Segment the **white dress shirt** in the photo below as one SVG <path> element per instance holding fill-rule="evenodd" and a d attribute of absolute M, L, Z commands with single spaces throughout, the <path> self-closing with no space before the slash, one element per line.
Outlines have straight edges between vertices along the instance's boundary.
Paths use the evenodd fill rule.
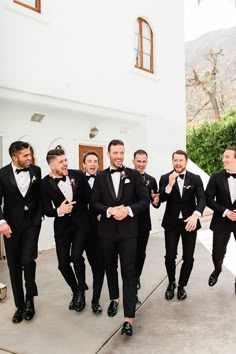
<path fill-rule="evenodd" d="M 29 188 L 30 182 L 30 176 L 29 171 L 23 171 L 19 173 L 16 173 L 16 171 L 17 167 L 12 163 L 11 166 L 12 164 L 13 171 L 17 186 L 19 190 L 24 198 Z"/>

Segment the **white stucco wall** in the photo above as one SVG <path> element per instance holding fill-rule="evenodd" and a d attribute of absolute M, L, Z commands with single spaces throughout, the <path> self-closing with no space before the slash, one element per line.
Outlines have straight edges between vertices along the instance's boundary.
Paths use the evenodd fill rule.
<path fill-rule="evenodd" d="M 171 169 L 171 153 L 178 148 L 185 148 L 185 117 L 183 1 L 169 0 L 120 0 L 119 2 L 110 0 L 91 1 L 71 0 L 67 2 L 60 0 L 42 1 L 42 15 L 34 13 L 8 0 L 1 0 L 0 5 L 0 83 L 0 134 L 3 138 L 2 165 L 9 162 L 8 149 L 10 142 L 20 138 L 29 141 L 35 149 L 37 163 L 41 168 L 44 176 L 48 170 L 45 157 L 49 148 L 60 143 L 66 150 L 71 168 L 78 168 L 78 144 L 106 146 L 112 138 L 121 138 L 126 144 L 126 164 L 131 166 L 133 152 L 139 148 L 146 149 L 150 157 L 147 172 L 159 179 L 160 175 Z M 135 69 L 133 65 L 134 27 L 137 16 L 145 18 L 152 27 L 154 35 L 154 75 Z M 40 249 L 49 248 L 54 243 L 51 224 L 46 221 L 39 244 Z M 161 211 L 152 210 L 153 230 L 160 230 Z M 34 112 L 45 114 L 42 123 L 34 123 L 29 120 Z M 88 139 L 89 131 L 94 125 L 100 130 L 94 139 Z M 107 167 L 107 159 L 103 164 Z"/>

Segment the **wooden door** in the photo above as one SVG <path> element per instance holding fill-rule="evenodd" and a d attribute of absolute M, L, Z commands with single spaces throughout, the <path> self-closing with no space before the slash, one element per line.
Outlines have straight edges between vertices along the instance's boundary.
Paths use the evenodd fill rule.
<path fill-rule="evenodd" d="M 103 166 L 103 147 L 97 146 L 91 146 L 83 145 L 79 145 L 79 169 L 82 170 L 83 170 L 83 158 L 84 154 L 88 152 L 88 151 L 95 152 L 98 154 L 99 162 L 99 170 L 102 171 L 104 167 Z"/>

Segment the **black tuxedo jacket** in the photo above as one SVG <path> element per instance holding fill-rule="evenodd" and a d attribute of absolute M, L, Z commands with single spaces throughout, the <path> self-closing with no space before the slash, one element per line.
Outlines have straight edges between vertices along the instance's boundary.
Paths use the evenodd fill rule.
<path fill-rule="evenodd" d="M 225 170 L 217 172 L 211 176 L 206 189 L 207 205 L 214 211 L 212 220 L 210 225 L 210 229 L 214 231 L 221 232 L 223 231 L 236 232 L 236 222 L 234 222 L 225 217 L 222 216 L 226 209 L 232 210 L 236 209 L 236 199 L 233 204 L 231 201 L 228 181 Z"/>
<path fill-rule="evenodd" d="M 55 233 L 63 233 L 63 231 L 68 225 L 72 223 L 80 229 L 84 231 L 88 231 L 88 206 L 90 194 L 89 186 L 85 177 L 82 171 L 74 170 L 68 170 L 68 175 L 70 179 L 73 192 L 73 200 L 77 203 L 73 205 L 73 209 L 71 214 L 66 214 L 58 218 L 57 209 L 65 199 L 65 197 L 56 183 L 53 178 L 48 175 L 44 177 L 42 181 L 41 194 L 43 209 L 46 216 L 51 217 L 55 217 L 54 224 L 54 229 Z"/>
<path fill-rule="evenodd" d="M 139 233 L 143 233 L 148 232 L 151 230 L 151 225 L 150 208 L 150 204 L 148 208 L 147 208 L 138 215 L 138 225 Z M 153 201 L 151 195 L 152 189 L 155 194 L 159 191 L 158 190 L 157 183 L 155 178 L 150 175 L 146 173 L 145 172 L 143 177 L 142 175 L 142 179 L 144 176 L 144 182 L 148 191 L 149 197 L 151 204 Z M 157 205 L 151 205 L 155 208 L 159 208 L 160 204 L 159 202 Z"/>
<path fill-rule="evenodd" d="M 0 169 L 0 203 L 4 202 L 3 208 L 0 208 L 0 220 L 5 219 L 11 228 L 13 233 L 17 232 L 21 229 L 22 223 L 24 219 L 25 207 L 26 206 L 31 217 L 31 221 L 34 226 L 40 225 L 42 216 L 42 209 L 40 201 L 40 192 L 41 174 L 41 170 L 38 166 L 30 165 L 29 172 L 31 181 L 27 192 L 24 198 L 18 188 L 14 174 L 11 163 L 10 164 Z"/>
<path fill-rule="evenodd" d="M 186 172 L 182 197 L 181 197 L 177 181 L 175 183 L 170 194 L 166 193 L 165 189 L 169 182 L 169 175 L 174 171 L 172 171 L 160 177 L 160 202 L 167 202 L 165 211 L 162 223 L 162 227 L 167 231 L 174 230 L 181 210 L 184 219 L 188 218 L 196 210 L 202 214 L 204 210 L 206 203 L 206 199 L 202 181 L 200 176 L 194 174 L 187 171 Z M 197 230 L 201 227 L 199 220 L 197 222 Z"/>
<path fill-rule="evenodd" d="M 92 207 L 100 216 L 100 220 L 98 223 L 98 235 L 103 238 L 112 238 L 116 237 L 118 232 L 120 238 L 128 238 L 137 237 L 138 232 L 137 223 L 137 215 L 144 210 L 148 208 L 150 202 L 147 189 L 142 178 L 140 173 L 134 169 L 126 168 L 125 176 L 121 177 L 118 196 L 116 197 L 109 168 L 101 172 L 96 178 L 92 193 L 91 203 Z M 116 221 L 113 217 L 107 218 L 106 214 L 107 208 L 119 205 L 130 206 L 133 213 L 134 217 L 127 216 L 126 218 L 121 221 Z"/>

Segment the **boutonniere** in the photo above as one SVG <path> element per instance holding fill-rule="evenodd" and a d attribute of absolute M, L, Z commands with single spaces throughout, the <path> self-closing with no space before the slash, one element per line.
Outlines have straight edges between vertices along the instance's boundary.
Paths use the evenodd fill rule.
<path fill-rule="evenodd" d="M 146 182 L 146 186 L 148 186 L 150 184 L 150 180 L 147 180 Z"/>
<path fill-rule="evenodd" d="M 35 183 L 33 182 L 37 181 L 37 177 L 34 175 L 32 178 L 31 183 Z"/>
<path fill-rule="evenodd" d="M 128 176 L 127 170 L 123 165 L 123 171 L 121 173 L 121 180 L 123 180 L 127 178 Z"/>
<path fill-rule="evenodd" d="M 189 189 L 193 186 L 191 185 L 186 185 L 188 186 L 183 186 L 183 188 L 188 190 Z"/>
<path fill-rule="evenodd" d="M 75 179 L 72 178 L 70 181 L 71 185 L 74 186 L 75 186 Z"/>

